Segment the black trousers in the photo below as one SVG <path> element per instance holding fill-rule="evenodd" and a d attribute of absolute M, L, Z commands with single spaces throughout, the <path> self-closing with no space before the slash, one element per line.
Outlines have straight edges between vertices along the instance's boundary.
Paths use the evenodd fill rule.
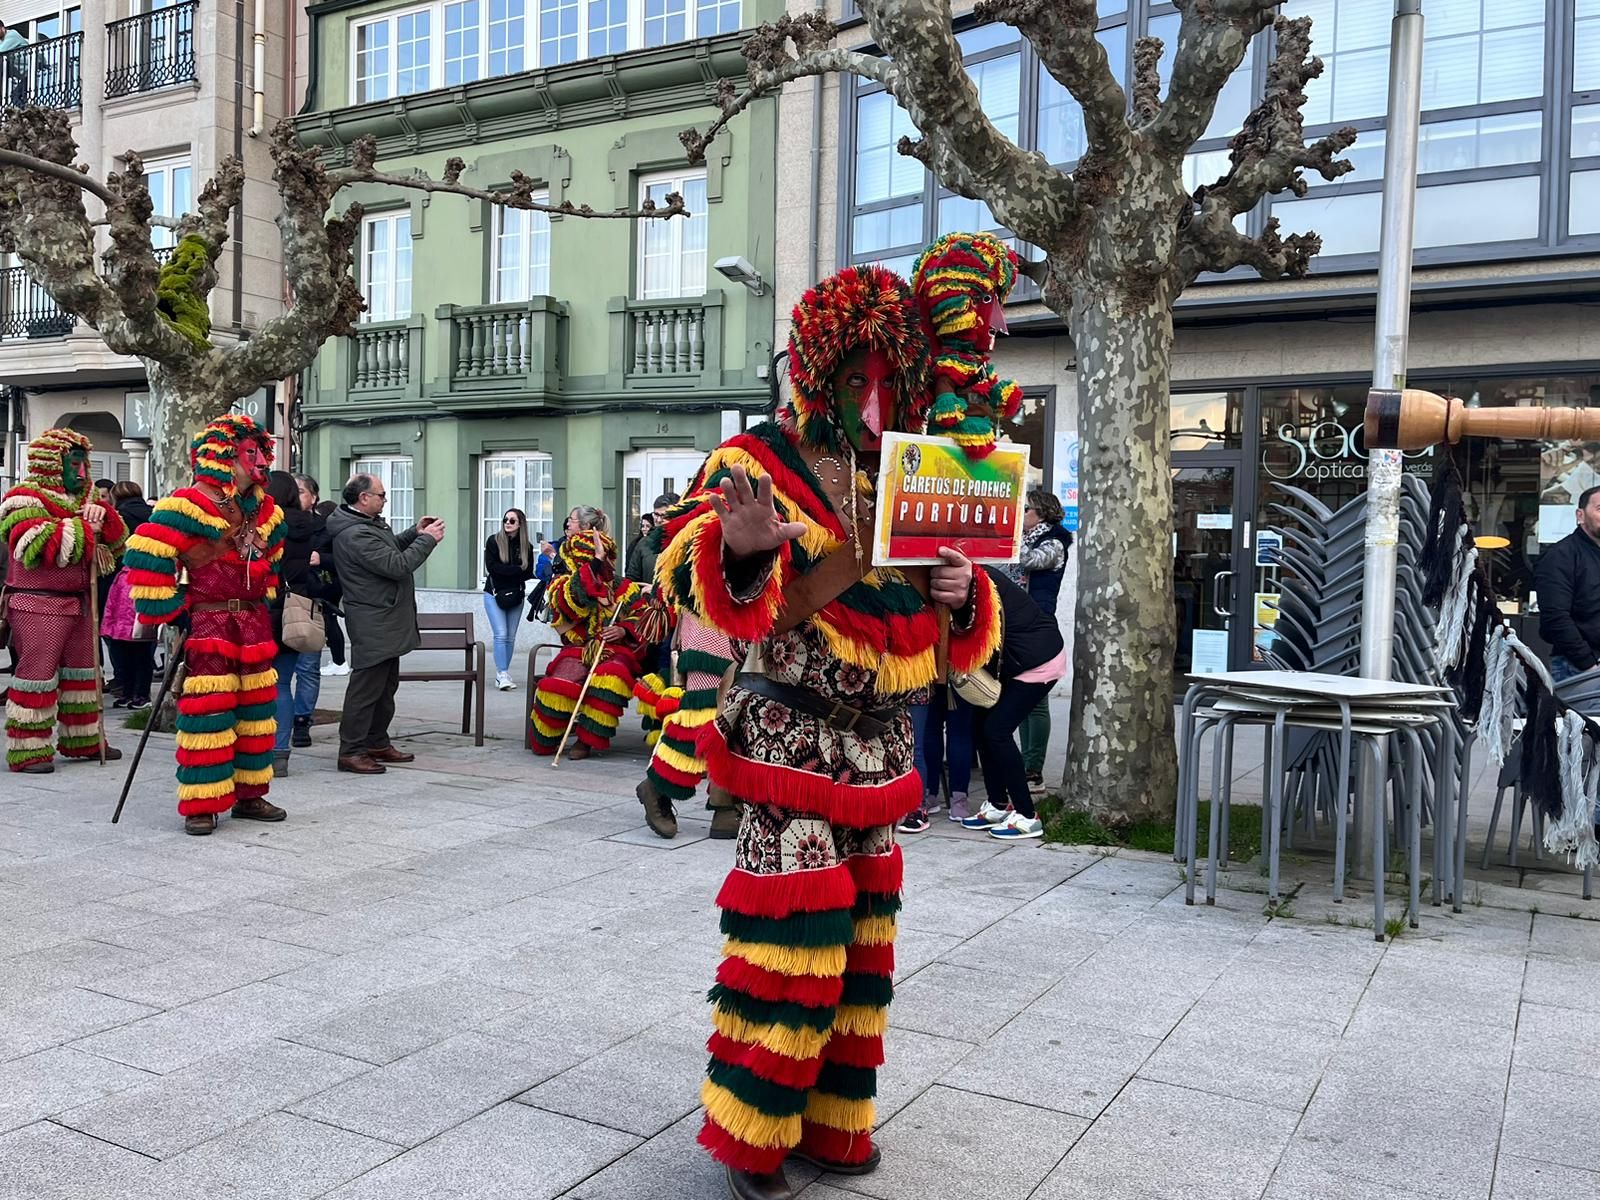
<path fill-rule="evenodd" d="M 1031 820 L 1037 814 L 1028 789 L 1024 759 L 1015 737 L 1016 731 L 1041 698 L 1048 695 L 1053 683 L 1020 683 L 1013 680 L 1003 684 L 998 702 L 990 709 L 973 708 L 974 741 L 978 749 L 984 782 L 990 803 L 1002 808 L 1008 800 L 1015 810 Z"/>
<path fill-rule="evenodd" d="M 346 757 L 372 750 L 381 750 L 391 746 L 389 728 L 395 713 L 395 697 L 399 684 L 400 658 L 386 659 L 375 665 L 352 670 L 346 692 L 340 726 L 340 757 Z"/>
<path fill-rule="evenodd" d="M 106 639 L 110 652 L 119 692 L 127 699 L 146 699 L 150 697 L 153 678 L 156 644 L 153 640 L 145 641 Z"/>

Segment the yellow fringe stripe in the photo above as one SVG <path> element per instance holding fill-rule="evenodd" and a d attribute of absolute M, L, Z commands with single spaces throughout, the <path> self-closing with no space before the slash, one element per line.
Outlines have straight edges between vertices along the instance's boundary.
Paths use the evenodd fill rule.
<path fill-rule="evenodd" d="M 887 1031 L 888 1012 L 887 1008 L 868 1006 L 842 1006 L 836 1010 L 833 1028 L 835 1032 L 863 1036 L 883 1035 Z M 841 1124 L 838 1128 L 850 1128 Z"/>
<path fill-rule="evenodd" d="M 146 536 L 135 534 L 127 539 L 124 549 L 137 551 L 158 557 L 167 558 L 175 558 L 177 554 L 177 548 L 167 542 Z"/>
<path fill-rule="evenodd" d="M 668 717 L 668 723 L 683 729 L 696 729 L 712 723 L 718 715 L 716 708 L 710 707 L 703 709 L 681 709 L 675 714 Z"/>
<path fill-rule="evenodd" d="M 854 943 L 861 945 L 893 945 L 896 937 L 896 924 L 894 916 L 876 916 L 858 919 L 854 925 Z"/>
<path fill-rule="evenodd" d="M 554 711 L 565 713 L 571 713 L 576 706 L 574 699 L 549 690 L 539 689 L 536 694 L 541 704 Z"/>
<path fill-rule="evenodd" d="M 268 718 L 263 720 L 248 720 L 235 722 L 234 731 L 240 737 L 258 736 L 275 733 L 276 729 L 276 718 Z"/>
<path fill-rule="evenodd" d="M 591 691 L 602 691 L 617 697 L 625 702 L 632 698 L 632 691 L 626 687 L 625 683 L 620 677 L 614 676 L 597 674 L 591 684 Z"/>
<path fill-rule="evenodd" d="M 539 715 L 534 715 L 533 722 L 536 731 L 547 738 L 558 737 L 565 731 L 565 724 L 555 724 L 546 722 Z"/>
<path fill-rule="evenodd" d="M 178 784 L 178 796 L 179 800 L 196 799 L 208 799 L 231 794 L 236 786 L 231 778 L 217 782 L 197 784 Z"/>
<path fill-rule="evenodd" d="M 163 585 L 131 585 L 129 591 L 131 599 L 162 600 L 170 599 L 176 592 L 176 584 L 167 584 Z"/>
<path fill-rule="evenodd" d="M 760 1147 L 793 1147 L 799 1143 L 802 1130 L 802 1115 L 780 1117 L 770 1116 L 738 1099 L 732 1092 L 708 1079 L 702 1083 L 701 1097 L 709 1115 L 721 1128 L 748 1145 Z"/>
<path fill-rule="evenodd" d="M 684 754 L 668 744 L 661 744 L 656 749 L 655 756 L 679 771 L 690 774 L 699 774 L 704 772 L 706 768 L 702 759 Z"/>
<path fill-rule="evenodd" d="M 847 950 L 844 946 L 821 947 L 794 947 L 744 941 L 730 938 L 723 945 L 724 956 L 736 956 L 764 969 L 789 976 L 836 977 L 842 975 L 846 967 Z"/>
<path fill-rule="evenodd" d="M 235 771 L 234 778 L 235 783 L 244 785 L 267 783 L 274 777 L 271 766 L 259 769 L 239 769 Z"/>
<path fill-rule="evenodd" d="M 228 526 L 225 519 L 211 515 L 190 500 L 178 495 L 171 495 L 157 502 L 156 509 L 166 509 L 175 511 L 220 533 L 226 532 Z"/>
<path fill-rule="evenodd" d="M 179 731 L 176 736 L 178 748 L 190 750 L 210 750 L 223 748 L 234 744 L 236 737 L 235 730 L 223 730 L 224 731 L 198 733 Z"/>
<path fill-rule="evenodd" d="M 797 1029 L 779 1024 L 765 1024 L 753 1023 L 741 1017 L 713 1008 L 712 1017 L 714 1028 L 728 1038 L 749 1045 L 758 1045 L 776 1054 L 792 1059 L 802 1061 L 813 1058 L 821 1053 L 830 1034 L 810 1029 Z"/>
<path fill-rule="evenodd" d="M 819 1123 L 847 1133 L 864 1134 L 870 1132 L 875 1122 L 875 1102 L 871 1099 L 852 1100 L 815 1090 L 809 1093 L 804 1117 L 805 1121 Z"/>
<path fill-rule="evenodd" d="M 186 679 L 183 692 L 185 696 L 220 693 L 241 690 L 240 677 L 232 673 L 215 675 L 191 675 Z"/>
<path fill-rule="evenodd" d="M 241 691 L 252 691 L 274 686 L 277 681 L 277 674 L 275 669 L 269 667 L 267 670 L 241 676 L 239 680 L 239 687 Z"/>

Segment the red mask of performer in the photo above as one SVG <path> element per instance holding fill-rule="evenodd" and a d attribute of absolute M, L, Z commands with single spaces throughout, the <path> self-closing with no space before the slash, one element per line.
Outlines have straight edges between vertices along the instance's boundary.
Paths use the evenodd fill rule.
<path fill-rule="evenodd" d="M 235 475 L 238 486 L 242 490 L 255 485 L 265 485 L 271 463 L 263 447 L 256 441 L 251 439 L 241 442 L 237 449 L 235 463 Z"/>
<path fill-rule="evenodd" d="M 888 354 L 879 349 L 858 349 L 847 356 L 833 377 L 835 402 L 841 427 L 848 442 L 860 452 L 880 449 L 883 431 L 896 427 L 897 399 L 895 388 L 895 370 Z"/>
<path fill-rule="evenodd" d="M 993 350 L 996 336 L 1009 333 L 1005 318 L 1003 302 L 993 293 L 987 292 L 975 297 L 974 306 L 978 323 L 973 332 L 975 347 L 981 353 L 987 353 Z"/>

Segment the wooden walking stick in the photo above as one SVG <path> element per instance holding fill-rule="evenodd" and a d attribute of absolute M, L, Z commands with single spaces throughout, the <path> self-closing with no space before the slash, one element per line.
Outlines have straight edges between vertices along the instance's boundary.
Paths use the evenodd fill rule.
<path fill-rule="evenodd" d="M 91 621 L 91 642 L 95 689 L 98 743 L 98 762 L 103 767 L 106 763 L 106 730 L 104 716 L 104 696 L 103 675 L 100 658 L 98 579 L 102 572 L 111 566 L 111 552 L 104 544 L 97 541 L 90 556 L 88 575 L 89 583 L 89 601 Z M 102 565 L 102 554 L 107 561 Z"/>
<path fill-rule="evenodd" d="M 604 656 L 605 643 L 601 637 L 597 636 L 585 650 L 585 659 L 593 649 L 594 658 L 586 675 L 566 728 L 551 763 L 553 768 L 557 766 L 567 743 L 573 733 L 579 713 L 597 669 Z M 612 626 L 618 618 L 623 602 L 619 599 L 611 615 L 602 627 L 602 632 Z"/>

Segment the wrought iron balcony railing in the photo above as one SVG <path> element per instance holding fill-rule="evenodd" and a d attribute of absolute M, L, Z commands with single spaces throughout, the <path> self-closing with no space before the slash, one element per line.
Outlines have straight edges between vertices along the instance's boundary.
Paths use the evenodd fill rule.
<path fill-rule="evenodd" d="M 0 338 L 7 339 L 25 338 L 34 339 L 65 336 L 75 324 L 75 316 L 62 310 L 45 290 L 34 282 L 22 266 L 0 268 Z"/>
<path fill-rule="evenodd" d="M 117 21 L 108 24 L 108 65 L 105 95 L 111 99 L 196 80 L 195 23 L 198 0 L 185 3 Z"/>
<path fill-rule="evenodd" d="M 31 44 L 0 56 L 0 99 L 8 108 L 29 106 L 60 109 L 74 109 L 81 106 L 81 67 L 83 34 L 79 32 L 65 36 Z"/>

